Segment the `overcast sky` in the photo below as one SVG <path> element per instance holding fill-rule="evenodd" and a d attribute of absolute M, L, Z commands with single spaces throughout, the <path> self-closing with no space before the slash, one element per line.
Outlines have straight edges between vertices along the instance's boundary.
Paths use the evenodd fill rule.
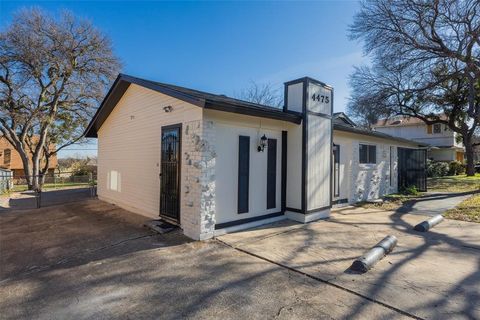
<path fill-rule="evenodd" d="M 117 1 L 91 2 L 81 1 L 59 2 L 48 1 L 26 2 L 1 0 L 0 5 L 0 28 L 4 28 L 11 21 L 13 13 L 22 7 L 37 6 L 51 12 L 67 9 L 79 16 L 89 19 L 112 39 L 115 51 L 124 64 L 123 72 L 131 75 L 206 91 L 234 96 L 247 87 L 252 80 L 261 83 L 268 83 L 281 90 L 285 81 L 304 76 L 310 76 L 333 86 L 335 91 L 335 111 L 344 111 L 349 95 L 348 78 L 354 66 L 365 62 L 360 45 L 348 39 L 347 29 L 359 5 L 357 1 L 277 2 L 165 2 L 155 1 L 137 2 Z M 96 154 L 96 144 L 93 142 L 85 146 L 73 146 L 67 151 L 63 151 L 60 156 Z"/>

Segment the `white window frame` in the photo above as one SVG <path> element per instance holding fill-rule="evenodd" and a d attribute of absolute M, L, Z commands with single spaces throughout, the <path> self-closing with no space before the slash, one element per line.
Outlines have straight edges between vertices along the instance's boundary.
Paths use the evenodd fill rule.
<path fill-rule="evenodd" d="M 378 152 L 378 148 L 377 144 L 372 143 L 360 142 L 359 141 L 358 150 L 358 156 L 359 164 L 362 166 L 367 166 L 365 167 L 374 166 L 377 164 Z M 363 145 L 371 147 L 375 147 L 375 162 L 361 162 L 360 151 L 361 145 Z M 367 161 L 371 160 L 369 159 L 369 149 L 367 148 Z"/>

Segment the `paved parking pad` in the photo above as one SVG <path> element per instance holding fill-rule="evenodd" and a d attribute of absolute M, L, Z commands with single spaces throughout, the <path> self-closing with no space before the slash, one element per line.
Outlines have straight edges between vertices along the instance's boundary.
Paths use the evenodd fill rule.
<path fill-rule="evenodd" d="M 234 249 L 218 241 L 193 242 L 182 236 L 180 231 L 157 235 L 142 227 L 143 218 L 98 200 L 92 200 L 28 211 L 12 211 L 0 215 L 1 278 L 0 283 L 0 319 L 225 319 L 384 319 L 404 319 L 404 315 L 377 303 Z"/>
<path fill-rule="evenodd" d="M 405 215 L 375 210 L 345 208 L 336 211 L 331 219 L 303 225 L 285 221 L 251 230 L 222 236 L 220 240 L 242 250 L 324 280 L 400 310 L 417 317 L 433 319 L 443 318 L 466 319 L 480 319 L 480 237 L 480 224 L 447 220 L 427 233 L 418 233 L 411 230 L 415 224 L 427 218 L 420 215 Z M 395 235 L 398 239 L 398 244 L 391 254 L 382 260 L 368 273 L 362 275 L 349 272 L 352 261 L 389 234 Z M 360 306 L 351 312 L 361 311 L 364 307 Z"/>

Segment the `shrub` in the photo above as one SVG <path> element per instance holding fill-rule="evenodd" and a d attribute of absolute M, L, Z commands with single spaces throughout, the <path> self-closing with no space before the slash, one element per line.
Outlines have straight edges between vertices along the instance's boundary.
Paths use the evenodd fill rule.
<path fill-rule="evenodd" d="M 419 192 L 418 191 L 416 187 L 416 186 L 413 185 L 408 187 L 403 188 L 401 192 L 403 193 L 401 194 L 410 195 L 418 195 Z"/>
<path fill-rule="evenodd" d="M 430 160 L 427 160 L 427 176 L 430 177 L 440 177 L 448 175 L 449 171 L 449 164 L 444 162 L 438 162 Z"/>
<path fill-rule="evenodd" d="M 458 161 L 453 161 L 449 163 L 449 168 L 448 175 L 459 175 L 464 174 L 466 170 L 465 165 Z"/>

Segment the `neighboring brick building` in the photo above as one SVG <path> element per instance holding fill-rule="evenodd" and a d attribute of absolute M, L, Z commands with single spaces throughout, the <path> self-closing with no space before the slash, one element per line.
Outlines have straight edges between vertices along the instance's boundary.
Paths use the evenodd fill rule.
<path fill-rule="evenodd" d="M 22 161 L 20 155 L 8 141 L 4 137 L 0 137 L 0 168 L 8 169 L 13 171 L 13 175 L 16 177 L 25 175 Z M 57 158 L 58 157 L 54 156 L 50 158 L 49 169 L 48 171 L 53 173 L 54 170 L 57 166 Z"/>

